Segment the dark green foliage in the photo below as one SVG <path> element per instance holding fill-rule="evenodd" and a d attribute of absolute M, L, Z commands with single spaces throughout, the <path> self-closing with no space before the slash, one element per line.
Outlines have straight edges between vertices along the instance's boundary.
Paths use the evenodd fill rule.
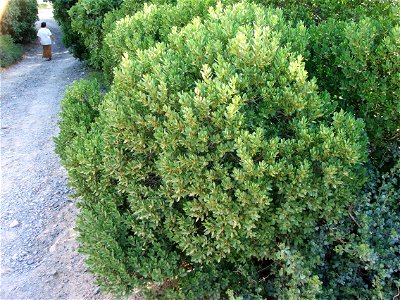
<path fill-rule="evenodd" d="M 392 299 L 398 293 L 400 286 L 400 180 L 400 159 L 397 163 L 387 174 L 373 176 L 371 182 L 361 200 L 353 208 L 354 220 L 351 228 L 356 229 L 356 235 L 349 232 L 343 237 L 344 241 L 336 246 L 332 258 L 332 263 L 325 266 L 327 270 L 326 275 L 329 280 L 329 290 L 333 297 L 339 299 L 360 298 L 373 299 Z"/>
<path fill-rule="evenodd" d="M 323 293 L 327 299 L 392 299 L 397 294 L 400 287 L 400 216 L 400 161 L 397 156 L 397 163 L 390 171 L 382 175 L 375 171 L 371 175 L 371 179 L 364 192 L 349 208 L 348 217 L 335 226 L 335 232 L 330 234 L 321 226 L 313 238 L 312 251 L 307 252 L 309 256 L 320 255 L 321 261 L 318 268 L 314 270 L 325 284 Z"/>
<path fill-rule="evenodd" d="M 29 42 L 33 40 L 36 36 L 35 21 L 38 20 L 37 13 L 38 15 L 38 5 L 36 0 L 10 0 L 8 4 L 5 12 L 0 21 L 0 35 L 10 35 L 15 42 Z"/>
<path fill-rule="evenodd" d="M 89 255 L 88 261 L 104 288 L 118 294 L 130 293 L 135 288 L 140 288 L 151 297 L 182 298 L 223 298 L 229 289 L 238 295 L 267 296 L 271 291 L 265 282 L 276 265 L 293 265 L 293 269 L 280 267 L 269 282 L 277 291 L 284 290 L 286 295 L 302 294 L 307 300 L 317 295 L 322 284 L 317 276 L 308 277 L 316 267 L 316 262 L 296 258 L 302 254 L 290 250 L 290 245 L 305 246 L 319 223 L 338 224 L 347 214 L 347 210 L 365 180 L 366 140 L 361 121 L 342 111 L 335 113 L 328 97 L 319 95 L 314 81 L 308 81 L 301 57 L 293 54 L 303 42 L 304 26 L 292 27 L 286 24 L 280 11 L 268 10 L 248 3 L 225 7 L 219 5 L 211 10 L 203 22 L 198 17 L 181 31 L 173 30 L 165 42 L 125 57 L 115 75 L 114 83 L 100 108 L 100 117 L 74 126 L 83 129 L 69 133 L 62 140 L 70 141 L 63 160 L 80 201 L 82 212 L 78 226 L 83 252 Z M 301 275 L 292 270 L 304 270 Z"/>
<path fill-rule="evenodd" d="M 367 18 L 356 22 L 340 22 L 336 20 L 331 20 L 310 28 L 310 57 L 306 65 L 311 77 L 315 76 L 321 89 L 327 90 L 338 102 L 340 107 L 365 120 L 367 131 L 371 142 L 372 158 L 377 159 L 379 163 L 387 153 L 392 144 L 400 145 L 400 103 L 399 99 L 400 91 L 400 26 L 388 18 L 376 20 Z"/>
<path fill-rule="evenodd" d="M 60 25 L 63 33 L 62 39 L 65 46 L 69 48 L 74 56 L 78 58 L 83 60 L 88 58 L 88 50 L 85 46 L 82 39 L 79 34 L 73 31 L 71 24 L 71 19 L 68 13 L 72 6 L 76 4 L 78 0 L 52 0 L 53 7 L 53 11 L 54 17 Z"/>
<path fill-rule="evenodd" d="M 400 286 L 399 274 L 400 270 L 400 184 L 400 161 L 398 156 L 394 155 L 398 161 L 389 172 L 381 175 L 376 171 L 371 171 L 370 180 L 362 194 L 349 205 L 347 214 L 338 222 L 319 222 L 305 243 L 296 245 L 292 243 L 281 244 L 275 260 L 270 264 L 269 273 L 269 279 L 266 283 L 266 287 L 269 297 L 276 299 L 393 299 L 398 293 Z"/>
<path fill-rule="evenodd" d="M 256 0 L 253 2 L 261 3 L 267 6 L 277 7 L 282 9 L 286 18 L 297 21 L 301 21 L 309 25 L 319 23 L 330 18 L 334 18 L 338 20 L 357 20 L 362 16 L 374 17 L 383 15 L 388 16 L 394 14 L 395 12 L 394 8 L 399 5 L 397 0 L 324 0 L 304 0 L 300 1 L 294 0 Z"/>
<path fill-rule="evenodd" d="M 11 36 L 7 35 L 0 35 L 0 67 L 6 67 L 13 64 L 21 58 L 23 53 L 22 46 L 18 44 L 15 44 Z"/>

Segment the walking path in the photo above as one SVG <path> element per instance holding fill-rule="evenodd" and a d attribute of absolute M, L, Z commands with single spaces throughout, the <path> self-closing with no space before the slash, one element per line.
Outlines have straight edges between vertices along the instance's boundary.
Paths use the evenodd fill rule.
<path fill-rule="evenodd" d="M 53 61 L 44 61 L 41 57 L 41 45 L 33 45 L 20 63 L 0 72 L 1 120 L 1 173 L 0 234 L 1 248 L 0 273 L 1 277 L 0 288 L 0 299 L 105 299 L 94 283 L 93 276 L 87 272 L 83 257 L 77 253 L 76 234 L 73 229 L 77 210 L 67 195 L 72 191 L 66 186 L 67 179 L 65 170 L 61 167 L 58 159 L 54 152 L 53 138 L 58 132 L 57 123 L 61 100 L 66 87 L 84 75 L 86 69 L 61 45 L 61 31 L 53 19 L 51 10 L 40 10 L 38 25 L 45 20 L 56 38 L 56 44 L 53 48 Z"/>

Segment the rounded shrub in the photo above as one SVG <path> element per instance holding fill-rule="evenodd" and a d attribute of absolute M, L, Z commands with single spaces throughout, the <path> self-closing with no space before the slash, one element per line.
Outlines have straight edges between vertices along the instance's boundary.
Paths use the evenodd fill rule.
<path fill-rule="evenodd" d="M 242 3 L 232 6 L 216 5 L 203 20 L 196 18 L 180 31 L 175 29 L 170 33 L 166 42 L 125 57 L 116 71 L 114 82 L 99 110 L 100 115 L 90 129 L 74 139 L 66 161 L 72 185 L 80 198 L 81 214 L 78 225 L 83 253 L 88 255 L 88 263 L 105 289 L 117 294 L 131 293 L 136 287 L 151 297 L 199 299 L 242 295 L 269 296 L 269 284 L 286 291 L 287 295 L 305 295 L 303 299 L 316 298 L 322 283 L 317 276 L 304 277 L 311 274 L 311 266 L 298 276 L 294 271 L 303 268 L 297 254 L 286 250 L 291 244 L 301 248 L 313 234 L 318 224 L 331 224 L 330 230 L 347 214 L 349 206 L 365 180 L 366 140 L 362 122 L 342 111 L 335 113 L 328 97 L 318 94 L 315 81 L 308 81 L 302 58 L 294 54 L 293 45 L 303 44 L 288 41 L 287 35 L 303 37 L 302 26 L 291 28 L 284 20 L 281 11 L 268 9 L 252 4 Z M 291 260 L 294 268 L 284 269 L 282 264 L 290 265 Z"/>
<path fill-rule="evenodd" d="M 37 15 L 38 13 L 38 5 L 36 0 L 11 0 L 9 1 L 5 1 L 3 2 L 6 6 L 4 14 L 0 21 L 0 34 L 5 35 L 10 35 L 15 42 L 29 42 L 36 38 L 36 34 L 35 23 L 38 19 Z"/>

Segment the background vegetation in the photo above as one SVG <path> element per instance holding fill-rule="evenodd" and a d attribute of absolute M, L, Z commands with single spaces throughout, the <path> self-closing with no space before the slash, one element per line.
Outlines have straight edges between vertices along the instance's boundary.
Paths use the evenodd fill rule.
<path fill-rule="evenodd" d="M 88 255 L 88 263 L 104 289 L 118 295 L 128 295 L 138 288 L 147 297 L 169 299 L 394 299 L 399 296 L 400 278 L 400 135 L 400 18 L 398 1 L 374 0 L 252 1 L 248 2 L 201 0 L 156 1 L 146 4 L 140 1 L 98 1 L 80 0 L 76 2 L 54 1 L 55 9 L 64 12 L 58 18 L 69 27 L 71 36 L 75 35 L 76 55 L 103 72 L 108 84 L 99 84 L 97 80 L 82 81 L 67 90 L 63 101 L 59 135 L 56 139 L 57 152 L 68 171 L 81 211 L 77 227 L 80 233 L 81 251 Z"/>
<path fill-rule="evenodd" d="M 38 5 L 36 0 L 10 0 L 5 12 L 0 22 L 0 33 L 3 35 L 7 34 L 11 36 L 15 42 L 27 42 L 31 41 L 36 38 L 36 34 L 35 23 L 38 19 L 37 15 L 38 13 Z"/>
<path fill-rule="evenodd" d="M 9 66 L 19 60 L 22 56 L 23 51 L 20 43 L 26 43 L 31 41 L 36 38 L 35 21 L 39 18 L 37 17 L 38 11 L 38 5 L 36 0 L 10 0 L 0 21 L 0 66 L 3 67 Z"/>
<path fill-rule="evenodd" d="M 23 53 L 22 46 L 18 44 L 15 44 L 11 36 L 7 35 L 0 35 L 0 67 L 5 67 L 10 65 L 14 63 L 20 59 Z"/>

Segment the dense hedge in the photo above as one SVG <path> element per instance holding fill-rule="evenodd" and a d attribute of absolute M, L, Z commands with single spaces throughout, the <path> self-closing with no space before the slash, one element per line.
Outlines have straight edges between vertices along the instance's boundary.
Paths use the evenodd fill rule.
<path fill-rule="evenodd" d="M 82 81 L 75 82 L 72 87 L 67 88 L 62 104 L 62 111 L 60 114 L 61 119 L 58 124 L 60 128 L 60 132 L 59 136 L 55 138 L 56 148 L 56 152 L 60 154 L 61 160 L 66 163 L 67 156 L 66 152 L 75 138 L 80 135 L 91 130 L 92 123 L 94 122 L 99 113 L 98 108 L 103 98 L 99 85 L 96 81 L 80 80 Z"/>
<path fill-rule="evenodd" d="M 109 92 L 102 90 L 96 81 L 80 81 L 68 90 L 63 101 L 59 136 L 56 140 L 56 149 L 67 170 L 81 210 L 77 228 L 80 234 L 81 251 L 88 255 L 88 263 L 103 288 L 117 295 L 128 294 L 138 288 L 147 298 L 178 299 L 393 299 L 400 288 L 400 215 L 399 105 L 399 6 L 389 1 L 258 1 L 262 6 L 230 0 L 218 5 L 212 0 L 155 1 L 144 7 L 142 1 L 129 0 L 121 2 L 117 9 L 99 12 L 95 19 L 102 24 L 95 32 L 98 37 L 95 56 L 112 81 Z M 87 27 L 80 36 L 90 41 L 94 36 Z M 281 6 L 282 11 L 266 7 Z"/>
<path fill-rule="evenodd" d="M 139 50 L 131 57 L 125 57 L 115 75 L 113 86 L 100 107 L 100 117 L 70 142 L 64 159 L 72 184 L 81 200 L 82 213 L 79 224 L 83 252 L 89 255 L 88 263 L 97 274 L 100 285 L 116 293 L 127 293 L 138 287 L 144 292 L 157 292 L 147 287 L 152 283 L 159 286 L 158 292 L 167 297 L 220 298 L 230 291 L 234 294 L 268 296 L 273 294 L 310 299 L 322 291 L 323 282 L 314 273 L 319 262 L 292 251 L 291 247 L 307 246 L 317 227 L 324 223 L 325 233 L 332 233 L 334 228 L 348 213 L 348 208 L 365 181 L 366 139 L 361 121 L 344 112 L 334 112 L 328 96 L 318 94 L 315 82 L 308 80 L 301 57 L 293 54 L 304 37 L 304 27 L 300 25 L 294 28 L 287 25 L 280 11 L 266 9 L 252 4 L 240 4 L 225 8 L 220 5 L 210 11 L 203 24 L 198 17 L 180 32 L 174 30 L 165 41 L 145 50 Z"/>
<path fill-rule="evenodd" d="M 393 9 L 399 5 L 398 0 L 344 0 L 340 1 L 336 0 L 304 0 L 300 1 L 294 0 L 256 0 L 255 2 L 270 6 L 281 8 L 284 12 L 286 18 L 297 21 L 301 21 L 308 25 L 317 24 L 330 18 L 333 18 L 337 20 L 351 20 L 355 21 L 364 16 L 370 17 L 387 16 L 397 14 Z"/>
<path fill-rule="evenodd" d="M 105 62 L 106 66 L 106 73 L 110 73 L 110 65 L 107 61 L 109 54 L 102 58 L 103 38 L 115 30 L 115 23 L 128 16 L 132 16 L 143 8 L 144 3 L 151 4 L 176 4 L 177 0 L 153 0 L 149 1 L 139 0 L 114 0 L 110 1 L 74 0 L 54 0 L 54 9 L 56 18 L 63 28 L 65 34 L 64 39 L 65 44 L 72 49 L 75 56 L 85 60 L 94 67 L 100 69 Z M 268 6 L 281 8 L 286 18 L 296 21 L 301 21 L 308 25 L 320 22 L 333 17 L 339 20 L 357 20 L 362 16 L 374 17 L 384 15 L 398 18 L 397 0 L 348 0 L 344 1 L 328 0 L 307 0 L 303 1 L 281 0 L 254 0 L 254 2 Z M 175 23 L 175 21 L 161 18 L 160 21 Z M 185 25 L 187 22 L 176 22 L 178 27 Z M 223 3 L 238 2 L 231 0 L 224 0 Z M 175 15 L 180 20 L 184 16 Z"/>
<path fill-rule="evenodd" d="M 325 89 L 337 100 L 340 107 L 355 114 L 356 116 L 364 119 L 371 143 L 372 157 L 380 162 L 389 152 L 392 144 L 400 145 L 400 103 L 399 99 L 400 91 L 400 17 L 393 21 L 389 18 L 379 19 L 362 19 L 357 22 L 343 22 L 333 19 L 310 28 L 310 58 L 307 64 L 307 69 L 311 76 L 315 76 L 321 89 Z"/>
<path fill-rule="evenodd" d="M 76 44 L 84 46 L 80 53 L 81 58 L 85 58 L 86 62 L 91 66 L 97 69 L 101 68 L 103 60 L 102 53 L 104 35 L 111 31 L 114 27 L 115 22 L 126 15 L 133 14 L 142 9 L 145 1 L 139 0 L 103 0 L 99 1 L 85 0 L 71 1 L 66 9 L 62 10 L 63 14 L 67 13 L 68 17 L 63 15 L 60 19 L 65 20 L 65 27 L 71 30 L 71 38 L 75 38 L 78 42 Z M 148 3 L 161 3 L 175 2 L 175 0 L 153 0 Z M 65 7 L 66 3 L 61 3 L 58 7 Z"/>
<path fill-rule="evenodd" d="M 73 31 L 79 35 L 80 39 L 85 46 L 89 53 L 87 61 L 90 65 L 96 68 L 100 68 L 100 59 L 99 55 L 102 45 L 102 26 L 105 14 L 120 6 L 123 0 L 100 0 L 96 1 L 88 0 L 79 0 L 76 4 L 72 6 L 68 13 L 71 19 L 71 27 Z"/>
<path fill-rule="evenodd" d="M 88 59 L 89 55 L 89 52 L 78 33 L 73 31 L 71 24 L 72 21 L 70 17 L 69 12 L 72 6 L 76 4 L 79 0 L 52 0 L 53 8 L 53 14 L 55 19 L 59 24 L 63 32 L 62 39 L 64 45 L 69 48 L 74 56 L 82 60 Z"/>
<path fill-rule="evenodd" d="M 31 41 L 36 38 L 35 20 L 38 20 L 37 13 L 38 15 L 38 5 L 36 0 L 10 0 L 9 2 L 5 0 L 6 9 L 0 21 L 0 35 L 10 35 L 15 42 L 27 42 Z"/>

